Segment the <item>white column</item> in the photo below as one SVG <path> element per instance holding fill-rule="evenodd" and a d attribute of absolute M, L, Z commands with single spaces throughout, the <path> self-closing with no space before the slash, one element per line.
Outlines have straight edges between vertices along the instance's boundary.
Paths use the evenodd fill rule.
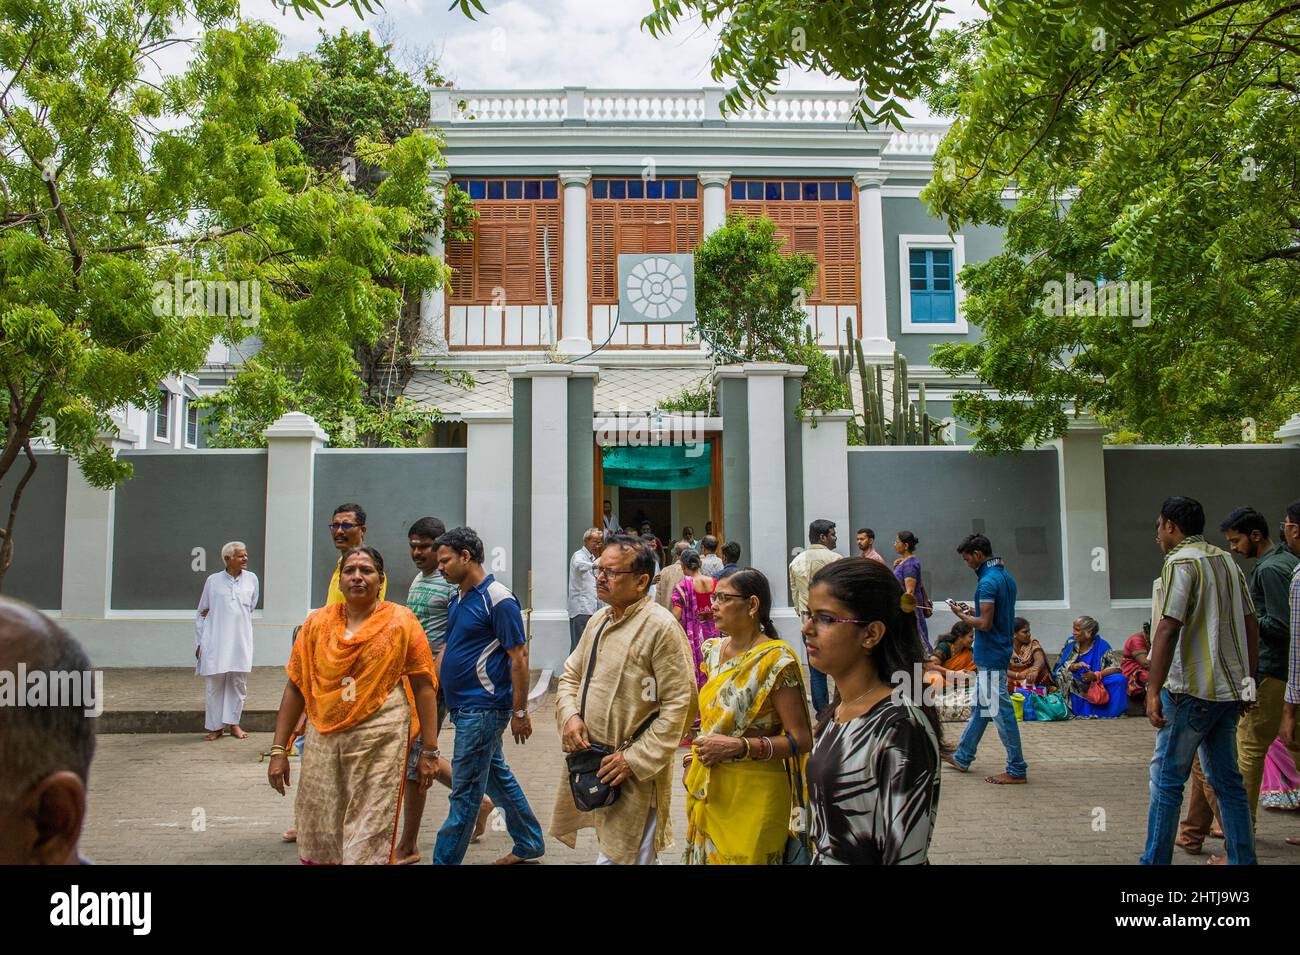
<path fill-rule="evenodd" d="M 503 473 L 503 462 L 513 461 L 513 416 L 510 410 L 464 412 L 461 416 L 467 425 L 466 500 L 466 524 L 477 531 L 485 546 L 489 571 L 499 580 L 513 588 L 510 554 L 513 530 L 513 489 L 508 470 Z"/>
<path fill-rule="evenodd" d="M 1068 432 L 1051 443 L 1057 445 L 1062 521 L 1062 543 L 1064 595 L 1066 604 L 1074 614 L 1088 613 L 1098 617 L 1104 632 L 1108 632 L 1107 609 L 1111 604 L 1108 533 L 1103 439 L 1106 429 L 1090 416 L 1071 420 Z"/>
<path fill-rule="evenodd" d="M 309 414 L 293 412 L 285 414 L 264 431 L 268 448 L 267 469 L 264 573 L 262 583 L 264 621 L 268 624 L 291 627 L 302 623 L 311 608 L 312 521 L 314 498 L 314 453 L 328 441 L 328 436 Z"/>
<path fill-rule="evenodd" d="M 766 574 L 772 585 L 774 609 L 789 606 L 784 583 L 790 557 L 787 553 L 785 454 L 785 411 L 784 384 L 787 376 L 803 374 L 803 366 L 760 362 L 743 365 L 747 385 L 750 500 L 750 537 L 752 565 Z"/>
<path fill-rule="evenodd" d="M 732 174 L 728 171 L 701 171 L 697 175 L 703 189 L 703 234 L 705 238 L 726 223 L 726 190 Z"/>
<path fill-rule="evenodd" d="M 62 582 L 61 616 L 103 619 L 110 607 L 113 549 L 115 490 L 101 490 L 89 484 L 74 461 L 69 459 L 67 467 L 64 536 L 64 558 Z M 117 452 L 135 447 L 139 437 L 130 430 L 120 428 L 117 436 L 101 435 L 101 439 L 110 444 L 116 458 Z"/>
<path fill-rule="evenodd" d="M 849 409 L 815 413 L 813 418 L 802 423 L 803 524 L 804 528 L 817 518 L 833 521 L 837 529 L 837 552 L 845 556 L 856 554 L 854 528 L 850 525 L 847 444 L 847 423 L 854 415 Z"/>
<path fill-rule="evenodd" d="M 1285 445 L 1300 446 L 1300 411 L 1290 417 L 1281 427 L 1274 432 L 1274 436 Z"/>
<path fill-rule="evenodd" d="M 421 340 L 416 353 L 446 354 L 448 350 L 446 339 L 446 288 L 424 291 L 421 301 Z M 446 192 L 452 176 L 448 171 L 439 169 L 431 172 L 429 189 L 435 209 L 442 211 L 446 201 Z M 441 227 L 425 236 L 428 255 L 441 261 L 445 261 L 445 244 Z"/>
<path fill-rule="evenodd" d="M 888 335 L 885 274 L 883 219 L 881 187 L 886 178 L 885 174 L 877 172 L 861 172 L 853 176 L 859 199 L 860 287 L 862 326 L 862 344 L 865 356 L 892 357 L 894 346 Z"/>
<path fill-rule="evenodd" d="M 560 316 L 562 327 L 558 349 L 561 354 L 583 355 L 591 351 L 591 344 L 588 334 L 588 187 L 591 177 L 590 169 L 576 170 L 558 170 L 558 176 L 564 189 L 563 268 L 563 297 Z"/>

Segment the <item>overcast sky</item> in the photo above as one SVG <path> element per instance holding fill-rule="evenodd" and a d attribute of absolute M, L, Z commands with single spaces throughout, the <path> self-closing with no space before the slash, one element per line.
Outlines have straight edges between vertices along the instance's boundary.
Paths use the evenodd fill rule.
<path fill-rule="evenodd" d="M 652 9 L 652 0 L 482 0 L 489 13 L 472 22 L 457 10 L 448 10 L 452 0 L 386 0 L 382 14 L 396 33 L 397 45 L 431 49 L 455 86 L 465 89 L 556 88 L 571 85 L 599 88 L 691 88 L 713 84 L 709 76 L 709 60 L 714 37 L 695 23 L 682 23 L 665 39 L 654 39 L 640 27 L 640 20 Z M 271 0 L 247 0 L 243 7 L 244 16 L 266 19 L 285 35 L 285 54 L 292 55 L 314 48 L 321 28 L 335 34 L 340 27 L 376 29 L 376 17 L 369 15 L 361 22 L 350 8 L 328 11 L 323 21 L 309 14 L 301 22 L 292 13 L 280 15 Z M 793 89 L 849 88 L 849 84 L 816 74 L 793 73 L 781 85 Z M 974 0 L 951 0 L 946 5 L 955 12 L 943 17 L 945 27 L 980 15 Z"/>

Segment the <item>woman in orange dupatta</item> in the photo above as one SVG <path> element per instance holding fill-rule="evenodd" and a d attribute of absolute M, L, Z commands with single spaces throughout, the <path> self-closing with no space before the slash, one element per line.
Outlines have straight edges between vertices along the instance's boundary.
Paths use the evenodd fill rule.
<path fill-rule="evenodd" d="M 286 669 L 289 677 L 280 706 L 268 774 L 270 785 L 283 795 L 290 781 L 287 747 L 291 732 L 305 708 L 308 718 L 302 767 L 295 804 L 300 860 L 306 864 L 387 864 L 392 862 L 410 741 L 421 727 L 425 743 L 419 767 L 419 787 L 424 792 L 433 781 L 437 766 L 436 731 L 436 679 L 431 651 L 419 621 L 408 608 L 378 598 L 384 574 L 383 558 L 373 547 L 360 546 L 345 553 L 341 573 L 345 600 L 311 612 L 299 632 Z"/>

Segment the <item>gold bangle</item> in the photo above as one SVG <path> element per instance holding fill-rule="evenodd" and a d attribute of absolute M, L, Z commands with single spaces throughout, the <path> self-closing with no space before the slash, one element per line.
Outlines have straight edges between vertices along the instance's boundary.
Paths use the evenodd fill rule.
<path fill-rule="evenodd" d="M 743 759 L 752 759 L 751 744 L 748 737 L 742 737 L 741 739 L 745 746 L 745 753 Z"/>

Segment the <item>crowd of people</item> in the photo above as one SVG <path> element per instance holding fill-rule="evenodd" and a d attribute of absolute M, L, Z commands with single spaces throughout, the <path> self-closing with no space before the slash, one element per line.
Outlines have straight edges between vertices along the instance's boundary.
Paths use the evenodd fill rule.
<path fill-rule="evenodd" d="M 1144 864 L 1168 864 L 1176 845 L 1197 854 L 1208 837 L 1225 839 L 1224 863 L 1252 863 L 1257 807 L 1298 808 L 1295 717 L 1300 698 L 1300 500 L 1287 507 L 1276 544 L 1264 514 L 1240 507 L 1219 525 L 1229 550 L 1208 542 L 1200 503 L 1174 496 L 1160 506 L 1155 537 L 1165 559 L 1153 589 L 1152 622 L 1117 649 L 1102 637 L 1097 619 L 1080 615 L 1054 664 L 1016 608 L 1017 581 L 986 535 L 970 534 L 954 548 L 975 577 L 972 601 L 947 601 L 956 623 L 931 644 L 926 623 L 934 609 L 924 587 L 916 534 L 899 531 L 892 566 L 876 551 L 874 531 L 859 529 L 856 557 L 840 557 L 833 522 L 813 520 L 808 545 L 789 563 L 788 580 L 808 667 L 773 624 L 773 583 L 758 569 L 739 566 L 739 545 L 685 532 L 671 547 L 671 564 L 651 529 L 590 528 L 569 563 L 571 650 L 556 684 L 555 715 L 563 754 L 548 834 L 572 847 L 580 830 L 594 828 L 599 864 L 653 864 L 672 842 L 671 805 L 680 785 L 687 807 L 683 859 L 688 864 L 880 864 L 926 863 L 938 811 L 941 769 L 969 773 L 990 721 L 1006 753 L 1003 771 L 983 778 L 995 785 L 1026 785 L 1029 779 L 1018 717 L 1031 702 L 1064 718 L 1112 718 L 1138 706 L 1156 729 Z M 282 796 L 295 787 L 293 840 L 304 864 L 414 863 L 427 795 L 435 781 L 448 789 L 448 810 L 431 850 L 434 864 L 459 864 L 495 809 L 512 842 L 499 864 L 527 863 L 546 854 L 546 834 L 503 755 L 506 729 L 519 746 L 530 740 L 528 644 L 520 602 L 483 567 L 485 546 L 474 530 L 423 516 L 407 532 L 415 575 L 404 602 L 388 601 L 385 557 L 365 542 L 366 510 L 353 502 L 336 507 L 328 529 L 338 554 L 323 607 L 311 612 L 295 634 L 268 764 L 268 782 Z M 30 748 L 3 748 L 5 776 L 26 786 L 10 854 L 38 861 L 75 861 L 93 738 L 57 712 L 0 716 L 32 722 L 54 760 Z M 258 586 L 244 543 L 232 542 L 221 551 L 226 569 L 207 578 L 196 614 L 196 672 L 206 680 L 205 741 L 239 737 Z M 22 604 L 0 600 L 0 663 L 85 662 L 79 648 L 56 624 Z M 957 740 L 946 739 L 944 699 L 957 692 L 968 700 Z M 450 760 L 437 747 L 446 718 L 456 727 Z M 1179 808 L 1191 777 L 1190 808 L 1179 830 Z M 1248 579 L 1229 551 L 1254 561 Z M 290 755 L 303 756 L 291 779 Z"/>

